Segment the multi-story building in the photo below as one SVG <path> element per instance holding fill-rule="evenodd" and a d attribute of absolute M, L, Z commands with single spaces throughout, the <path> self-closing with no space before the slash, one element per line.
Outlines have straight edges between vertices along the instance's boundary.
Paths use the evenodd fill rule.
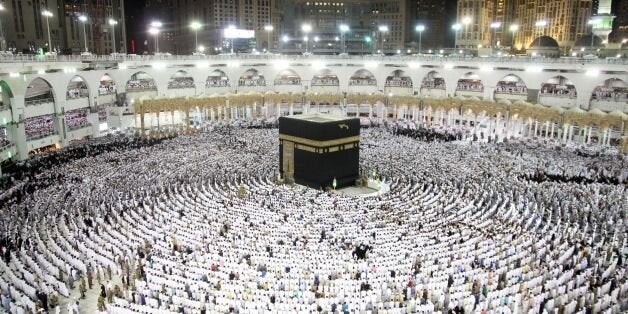
<path fill-rule="evenodd" d="M 613 29 L 612 37 L 615 42 L 622 42 L 626 39 L 628 44 L 628 0 L 623 0 L 621 1 L 617 1 L 614 10 L 616 18 L 614 22 Z"/>
<path fill-rule="evenodd" d="M 528 48 L 535 38 L 544 35 L 552 37 L 557 41 L 564 53 L 573 45 L 576 40 L 590 32 L 588 22 L 592 14 L 592 0 L 462 0 L 458 0 L 458 21 L 462 27 L 457 33 L 456 43 L 458 47 L 467 48 L 501 46 L 513 46 L 519 50 Z M 509 28 L 515 24 L 519 26 L 516 30 Z M 499 26 L 491 28 L 492 23 Z M 545 23 L 536 23 L 544 20 Z"/>
<path fill-rule="evenodd" d="M 292 39 L 291 43 L 293 48 L 303 47 L 303 39 L 305 34 L 301 31 L 301 25 L 305 23 L 311 24 L 312 30 L 309 37 L 313 51 L 335 53 L 341 51 L 341 39 L 340 25 L 345 24 L 349 27 L 345 41 L 346 51 L 350 53 L 360 53 L 382 51 L 392 53 L 406 48 L 406 40 L 410 34 L 410 22 L 413 18 L 415 13 L 411 11 L 410 1 L 402 0 L 377 0 L 373 1 L 361 0 L 338 0 L 326 2 L 322 2 L 307 0 L 297 0 L 292 12 L 286 14 L 286 16 L 292 15 L 295 17 L 286 23 L 286 31 Z"/>
<path fill-rule="evenodd" d="M 151 0 L 151 6 L 155 7 L 153 16 L 164 24 L 164 32 L 169 34 L 160 34 L 160 51 L 179 54 L 195 52 L 196 32 L 190 26 L 192 22 L 197 22 L 202 25 L 198 31 L 198 45 L 204 47 L 207 52 L 215 53 L 225 49 L 230 49 L 231 41 L 223 37 L 223 30 L 230 27 L 255 31 L 254 46 L 261 50 L 269 47 L 272 49 L 276 48 L 281 28 L 282 18 L 281 0 L 212 0 L 208 1 L 196 0 L 183 1 L 161 0 Z M 267 30 L 267 25 L 273 25 L 272 31 Z"/>
<path fill-rule="evenodd" d="M 1 48 L 18 53 L 36 53 L 40 51 L 54 51 L 60 53 L 78 53 L 85 50 L 83 30 L 83 23 L 78 17 L 82 15 L 86 16 L 85 27 L 88 50 L 93 53 L 100 54 L 105 54 L 113 52 L 113 36 L 111 31 L 115 29 L 116 50 L 121 51 L 125 50 L 126 35 L 124 17 L 124 0 L 89 0 L 85 1 L 69 0 L 34 0 L 32 1 L 6 1 L 2 27 L 5 39 Z M 118 24 L 113 27 L 109 24 L 109 19 L 115 20 Z M 48 48 L 49 44 L 48 31 L 50 35 L 51 50 Z M 48 11 L 52 14 L 45 16 L 41 13 Z"/>
<path fill-rule="evenodd" d="M 83 33 L 83 26 L 85 26 L 85 32 L 87 39 L 87 47 L 90 52 L 97 54 L 109 54 L 115 52 L 126 51 L 126 28 L 124 16 L 124 0 L 87 0 L 83 1 L 71 0 L 66 0 L 63 6 L 65 31 L 65 47 L 73 53 L 78 53 L 85 50 L 85 41 Z M 86 16 L 86 21 L 80 21 L 79 16 Z M 114 20 L 118 24 L 111 25 L 109 20 Z M 113 42 L 115 36 L 115 49 Z"/>
<path fill-rule="evenodd" d="M 410 37 L 405 40 L 408 42 L 417 43 L 418 38 L 418 34 L 410 32 L 415 26 L 420 24 L 425 26 L 425 30 L 421 35 L 421 44 L 423 49 L 433 49 L 448 48 L 452 46 L 447 44 L 450 32 L 448 32 L 452 20 L 448 13 L 448 2 L 441 0 L 416 0 L 411 3 L 416 6 L 412 8 L 415 13 L 414 23 L 408 25 L 409 33 Z"/>

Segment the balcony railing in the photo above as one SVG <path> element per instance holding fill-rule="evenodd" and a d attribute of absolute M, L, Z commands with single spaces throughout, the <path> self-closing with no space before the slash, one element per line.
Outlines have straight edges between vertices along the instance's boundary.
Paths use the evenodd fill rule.
<path fill-rule="evenodd" d="M 291 55 L 269 54 L 239 54 L 209 55 L 205 56 L 199 55 L 120 55 L 92 55 L 88 56 L 70 55 L 45 56 L 33 55 L 22 55 L 0 56 L 0 63 L 53 62 L 88 62 L 92 61 L 109 62 L 144 61 L 218 61 L 241 60 L 275 60 L 279 59 L 288 60 L 317 60 L 322 58 L 334 60 L 369 61 L 383 60 L 390 61 L 458 61 L 504 63 L 510 62 L 533 63 L 574 64 L 607 64 L 628 65 L 628 58 L 607 58 L 603 59 L 577 58 L 553 58 L 518 56 L 488 57 L 458 56 L 424 55 L 395 55 L 391 56 L 373 55 L 353 55 L 349 56 L 331 55 Z"/>
<path fill-rule="evenodd" d="M 72 131 L 84 128 L 90 127 L 93 125 L 90 123 L 86 123 L 84 124 L 79 124 L 71 126 L 68 126 L 68 130 L 71 131 Z"/>
<path fill-rule="evenodd" d="M 13 146 L 14 144 L 12 142 L 8 141 L 0 141 L 0 151 L 3 151 Z"/>
<path fill-rule="evenodd" d="M 45 132 L 40 132 L 36 133 L 26 134 L 26 137 L 27 141 L 37 140 L 48 136 L 56 135 L 59 133 L 55 131 L 47 131 Z"/>
<path fill-rule="evenodd" d="M 25 103 L 26 106 L 31 106 L 43 104 L 49 103 L 53 103 L 54 102 L 53 98 L 44 98 L 44 99 L 26 100 Z"/>

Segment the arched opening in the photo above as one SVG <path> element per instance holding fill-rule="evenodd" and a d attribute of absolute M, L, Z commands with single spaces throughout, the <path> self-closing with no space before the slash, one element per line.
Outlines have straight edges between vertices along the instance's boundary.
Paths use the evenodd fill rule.
<path fill-rule="evenodd" d="M 157 87 L 155 81 L 151 76 L 144 72 L 139 72 L 132 75 L 130 79 L 126 84 L 126 88 L 127 92 L 140 92 L 153 91 L 157 91 Z"/>
<path fill-rule="evenodd" d="M 0 92 L 2 96 L 0 99 L 0 111 L 7 110 L 11 109 L 10 108 L 10 101 L 12 97 L 13 99 L 13 94 L 11 89 L 6 81 L 2 80 L 1 82 L 0 80 Z M 5 122 L 4 122 L 0 121 L 0 123 L 7 123 Z"/>
<path fill-rule="evenodd" d="M 556 76 L 543 83 L 539 92 L 539 103 L 547 106 L 566 107 L 570 107 L 576 105 L 577 93 L 576 89 L 573 83 L 564 76 Z"/>
<path fill-rule="evenodd" d="M 66 99 L 74 99 L 85 98 L 89 97 L 89 92 L 88 87 L 85 81 L 82 77 L 78 76 L 74 76 L 68 84 L 66 94 Z"/>
<path fill-rule="evenodd" d="M 413 95 L 413 84 L 412 80 L 409 75 L 405 72 L 401 70 L 396 70 L 386 77 L 384 92 L 387 94 L 402 95 Z"/>
<path fill-rule="evenodd" d="M 349 82 L 349 86 L 377 86 L 377 81 L 375 77 L 370 71 L 363 69 L 356 71 L 350 78 Z"/>
<path fill-rule="evenodd" d="M 260 72 L 255 69 L 250 69 L 245 72 L 245 73 L 241 75 L 239 79 L 238 86 L 243 87 L 245 87 L 266 86 L 266 82 L 264 76 L 259 73 Z"/>
<path fill-rule="evenodd" d="M 471 96 L 482 97 L 483 95 L 484 87 L 479 75 L 472 72 L 469 72 L 465 74 L 458 80 L 456 88 L 456 95 L 463 96 Z"/>
<path fill-rule="evenodd" d="M 520 100 L 524 101 L 527 100 L 527 87 L 523 80 L 518 76 L 513 74 L 509 74 L 498 81 L 496 85 L 494 96 L 495 100 L 504 99 L 513 101 Z"/>
<path fill-rule="evenodd" d="M 230 87 L 230 82 L 228 77 L 225 72 L 224 72 L 220 70 L 214 70 L 214 71 L 210 73 L 206 80 L 206 88 L 226 87 Z"/>
<path fill-rule="evenodd" d="M 193 77 L 192 77 L 185 71 L 180 70 L 176 72 L 176 73 L 172 75 L 168 83 L 168 89 L 178 89 L 191 88 L 195 88 L 195 85 Z"/>
<path fill-rule="evenodd" d="M 295 71 L 288 69 L 280 72 L 277 76 L 274 81 L 274 85 L 285 85 L 289 86 L 296 85 L 301 85 L 301 78 Z"/>
<path fill-rule="evenodd" d="M 393 72 L 386 78 L 385 87 L 411 88 L 413 87 L 413 83 L 411 78 L 404 71 L 400 70 L 397 70 Z"/>
<path fill-rule="evenodd" d="M 339 86 L 339 81 L 338 76 L 334 74 L 328 69 L 325 69 L 321 71 L 314 75 L 311 81 L 311 86 Z"/>
<path fill-rule="evenodd" d="M 115 94 L 116 92 L 116 84 L 112 77 L 111 77 L 107 74 L 106 74 L 101 77 L 99 85 L 99 95 L 104 95 Z"/>
<path fill-rule="evenodd" d="M 597 109 L 608 112 L 618 110 L 624 112 L 628 112 L 628 107 L 626 104 L 628 101 L 628 84 L 623 80 L 616 78 L 611 78 L 606 80 L 601 84 L 595 87 L 591 97 L 591 109 Z"/>
<path fill-rule="evenodd" d="M 36 105 L 46 103 L 54 103 L 54 95 L 52 87 L 47 81 L 41 78 L 35 78 L 28 86 L 25 95 L 25 106 Z"/>
<path fill-rule="evenodd" d="M 446 97 L 446 86 L 444 78 L 439 73 L 435 71 L 431 71 L 422 79 L 420 91 L 421 96 L 432 97 Z"/>

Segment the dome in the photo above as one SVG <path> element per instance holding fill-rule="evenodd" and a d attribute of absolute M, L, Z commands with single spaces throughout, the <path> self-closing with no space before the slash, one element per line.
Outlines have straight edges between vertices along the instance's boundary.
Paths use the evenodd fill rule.
<path fill-rule="evenodd" d="M 576 40 L 574 47 L 592 47 L 590 46 L 597 47 L 603 47 L 603 42 L 601 38 L 593 34 L 589 34 L 584 36 L 583 36 Z M 591 43 L 592 37 L 593 35 L 593 46 Z"/>
<path fill-rule="evenodd" d="M 541 47 L 542 48 L 559 48 L 559 45 L 555 39 L 549 36 L 540 36 L 535 39 L 529 46 L 531 48 Z"/>

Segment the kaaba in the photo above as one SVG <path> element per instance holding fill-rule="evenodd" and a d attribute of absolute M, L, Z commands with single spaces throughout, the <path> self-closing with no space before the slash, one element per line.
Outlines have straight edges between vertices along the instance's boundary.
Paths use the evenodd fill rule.
<path fill-rule="evenodd" d="M 349 118 L 326 114 L 306 114 L 279 118 L 279 155 L 280 171 L 286 182 L 293 182 L 313 188 L 320 188 L 333 187 L 334 178 L 336 181 L 335 189 L 354 185 L 359 175 L 360 120 L 356 118 Z"/>

